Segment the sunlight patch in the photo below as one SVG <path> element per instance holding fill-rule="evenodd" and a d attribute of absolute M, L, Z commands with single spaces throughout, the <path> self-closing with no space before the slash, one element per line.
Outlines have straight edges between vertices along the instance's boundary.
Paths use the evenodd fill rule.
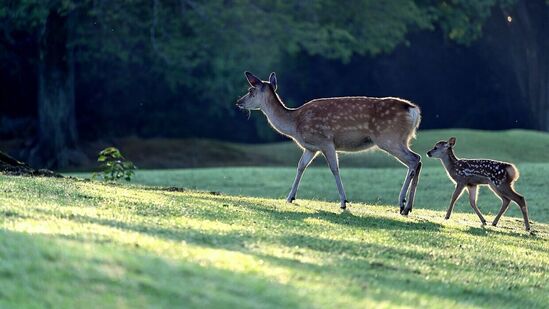
<path fill-rule="evenodd" d="M 336 227 L 337 225 L 327 220 L 322 219 L 318 218 L 309 217 L 302 220 L 306 223 L 312 225 L 330 227 Z"/>
<path fill-rule="evenodd" d="M 319 253 L 309 249 L 300 247 L 292 247 L 284 246 L 273 244 L 266 244 L 262 243 L 260 244 L 254 244 L 253 250 L 258 252 L 266 256 L 273 257 L 280 259 L 291 261 L 296 261 L 300 263 L 321 266 L 325 265 L 326 263 L 330 264 L 332 259 L 318 256 Z"/>

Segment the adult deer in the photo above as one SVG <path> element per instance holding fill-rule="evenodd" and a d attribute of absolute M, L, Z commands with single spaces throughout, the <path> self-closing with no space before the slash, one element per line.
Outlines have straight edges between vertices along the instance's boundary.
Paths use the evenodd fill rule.
<path fill-rule="evenodd" d="M 409 144 L 420 122 L 420 108 L 406 100 L 396 98 L 346 97 L 315 99 L 295 109 L 287 108 L 277 94 L 277 81 L 275 73 L 271 73 L 268 81 L 263 81 L 249 72 L 244 72 L 250 87 L 248 93 L 237 101 L 237 106 L 242 109 L 251 110 L 261 110 L 266 116 L 269 123 L 276 131 L 293 139 L 304 151 L 299 161 L 296 176 L 287 199 L 290 203 L 295 199 L 300 181 L 305 170 L 319 152 L 324 155 L 334 176 L 339 193 L 341 209 L 346 209 L 347 199 L 340 176 L 337 152 L 351 152 L 362 151 L 376 146 L 394 156 L 409 168 L 399 198 L 401 215 L 407 215 L 413 208 L 414 197 L 421 169 L 421 156 L 409 149 Z"/>

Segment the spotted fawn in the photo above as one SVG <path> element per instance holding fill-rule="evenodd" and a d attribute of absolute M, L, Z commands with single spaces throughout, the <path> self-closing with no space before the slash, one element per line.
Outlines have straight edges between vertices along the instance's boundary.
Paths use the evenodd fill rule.
<path fill-rule="evenodd" d="M 491 225 L 496 226 L 500 218 L 506 211 L 511 201 L 516 202 L 519 206 L 523 216 L 525 228 L 528 232 L 530 229 L 527 206 L 523 196 L 517 193 L 514 189 L 514 183 L 519 177 L 519 173 L 517 169 L 513 164 L 499 161 L 480 159 L 469 160 L 456 158 L 453 149 L 456 142 L 455 137 L 451 137 L 448 141 L 440 141 L 436 143 L 433 149 L 427 152 L 427 156 L 440 159 L 447 172 L 448 176 L 456 185 L 445 219 L 449 219 L 456 201 L 460 196 L 465 188 L 467 188 L 471 206 L 481 220 L 482 224 L 486 224 L 486 221 L 480 212 L 477 206 L 478 185 L 488 185 L 493 192 L 502 200 L 501 209 Z"/>
<path fill-rule="evenodd" d="M 242 109 L 251 110 L 260 110 L 265 114 L 270 125 L 278 132 L 294 140 L 304 151 L 298 164 L 297 173 L 287 200 L 291 202 L 295 199 L 301 178 L 306 168 L 320 152 L 324 155 L 335 178 L 342 209 L 346 208 L 347 199 L 339 173 L 338 152 L 352 152 L 365 150 L 377 146 L 395 157 L 409 168 L 401 190 L 399 200 L 401 214 L 406 215 L 412 210 L 415 193 L 421 169 L 421 157 L 409 148 L 410 141 L 414 136 L 421 119 L 419 107 L 408 101 L 396 98 L 350 97 L 325 98 L 312 100 L 298 108 L 287 108 L 277 94 L 277 78 L 272 72 L 268 81 L 263 81 L 249 72 L 245 72 L 246 78 L 250 86 L 248 93 L 237 101 L 237 106 Z"/>

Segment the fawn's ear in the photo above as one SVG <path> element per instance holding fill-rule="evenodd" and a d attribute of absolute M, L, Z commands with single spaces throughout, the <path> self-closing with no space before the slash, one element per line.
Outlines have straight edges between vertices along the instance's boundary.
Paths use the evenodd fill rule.
<path fill-rule="evenodd" d="M 455 137 L 451 137 L 448 141 L 448 144 L 452 147 L 455 145 L 456 139 Z"/>
<path fill-rule="evenodd" d="M 274 91 L 278 90 L 277 89 L 277 79 L 275 73 L 276 72 L 272 72 L 269 77 L 269 82 L 271 85 Z"/>
<path fill-rule="evenodd" d="M 246 70 L 245 75 L 247 80 L 250 85 L 250 86 L 254 87 L 258 87 L 262 85 L 262 81 L 257 77 L 251 73 L 247 71 Z"/>

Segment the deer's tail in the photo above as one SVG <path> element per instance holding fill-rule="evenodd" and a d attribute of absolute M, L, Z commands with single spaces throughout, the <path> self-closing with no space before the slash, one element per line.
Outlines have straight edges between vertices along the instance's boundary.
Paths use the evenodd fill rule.
<path fill-rule="evenodd" d="M 513 182 L 519 179 L 520 175 L 520 174 L 518 170 L 515 165 L 511 164 L 506 168 L 506 169 L 508 176 L 511 182 Z"/>
<path fill-rule="evenodd" d="M 417 105 L 410 103 L 409 102 L 408 109 L 408 114 L 410 121 L 411 119 L 412 128 L 411 137 L 415 139 L 416 133 L 416 131 L 420 124 L 421 120 L 421 113 L 420 109 Z"/>

